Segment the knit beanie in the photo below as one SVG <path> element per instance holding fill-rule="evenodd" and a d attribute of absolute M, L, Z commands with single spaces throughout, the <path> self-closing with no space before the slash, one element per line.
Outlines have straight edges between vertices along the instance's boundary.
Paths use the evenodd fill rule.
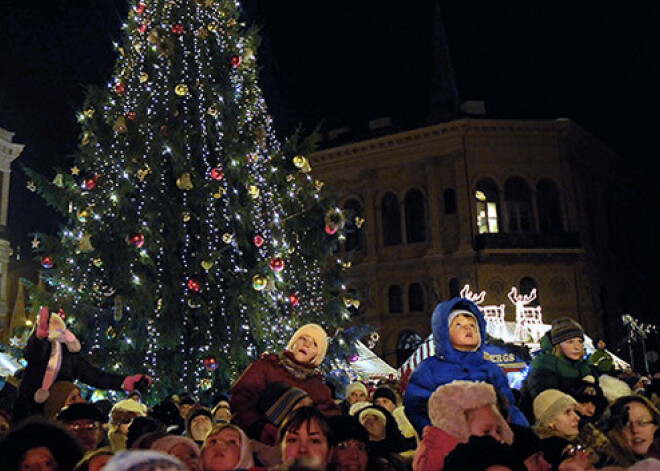
<path fill-rule="evenodd" d="M 539 394 L 533 401 L 533 411 L 538 426 L 547 427 L 556 417 L 567 409 L 577 404 L 576 400 L 572 397 L 556 389 L 547 389 Z"/>
<path fill-rule="evenodd" d="M 80 387 L 69 381 L 55 381 L 49 390 L 49 395 L 43 407 L 45 417 L 49 419 L 54 419 L 63 406 L 67 398 L 72 391 L 76 390 L 80 391 Z"/>
<path fill-rule="evenodd" d="M 328 345 L 327 335 L 324 329 L 320 325 L 311 323 L 302 326 L 292 336 L 286 348 L 287 350 L 291 351 L 296 340 L 302 335 L 306 335 L 311 337 L 315 340 L 318 349 L 318 353 L 311 363 L 315 366 L 320 365 L 325 357 Z"/>
<path fill-rule="evenodd" d="M 378 387 L 374 392 L 372 396 L 372 402 L 375 403 L 376 399 L 384 397 L 390 400 L 394 405 L 398 405 L 398 401 L 395 393 L 390 388 L 386 387 Z"/>
<path fill-rule="evenodd" d="M 130 399 L 125 399 L 116 403 L 111 409 L 110 414 L 109 423 L 112 425 L 120 425 L 127 422 L 134 417 L 141 415 L 143 416 L 147 414 L 147 406 Z"/>
<path fill-rule="evenodd" d="M 349 415 L 354 416 L 358 415 L 359 412 L 363 409 L 372 405 L 370 402 L 366 401 L 361 401 L 352 405 L 349 410 Z"/>
<path fill-rule="evenodd" d="M 584 339 L 584 331 L 580 324 L 568 317 L 563 317 L 553 321 L 551 328 L 551 341 L 553 346 L 557 345 L 567 340 L 578 337 Z"/>
<path fill-rule="evenodd" d="M 345 395 L 348 397 L 349 394 L 356 391 L 362 391 L 368 398 L 368 391 L 365 385 L 360 381 L 356 381 L 346 386 L 345 391 Z"/>
<path fill-rule="evenodd" d="M 478 325 L 478 321 L 474 313 L 468 310 L 464 309 L 453 309 L 450 313 L 450 314 L 448 318 L 448 327 L 451 326 L 453 320 L 458 316 L 467 316 L 472 318 L 474 318 Z"/>
<path fill-rule="evenodd" d="M 301 389 L 293 387 L 289 387 L 280 391 L 280 394 L 264 412 L 265 417 L 269 419 L 271 423 L 279 427 L 287 416 L 302 399 L 310 396 L 307 392 Z"/>

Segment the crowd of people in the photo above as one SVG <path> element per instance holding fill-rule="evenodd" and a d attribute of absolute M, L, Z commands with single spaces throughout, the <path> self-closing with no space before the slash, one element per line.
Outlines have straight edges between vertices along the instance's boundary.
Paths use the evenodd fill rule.
<path fill-rule="evenodd" d="M 216 396 L 214 404 L 205 404 L 185 391 L 148 406 L 149 399 L 136 388 L 127 388 L 122 400 L 87 402 L 77 382 L 55 376 L 38 384 L 43 392 L 30 392 L 44 401 L 27 405 L 18 401 L 20 384 L 6 383 L 0 403 L 0 469 L 10 471 L 214 471 L 237 470 L 273 471 L 296 470 L 374 471 L 525 471 L 660 470 L 660 375 L 648 376 L 616 370 L 603 342 L 591 356 L 585 355 L 583 327 L 569 317 L 557 319 L 541 341 L 542 352 L 534 356 L 528 376 L 520 390 L 511 389 L 501 368 L 483 358 L 487 327 L 480 309 L 468 299 L 458 298 L 438 304 L 431 319 L 437 354 L 417 366 L 404 388 L 394 380 L 381 383 L 354 381 L 338 392 L 326 383 L 320 369 L 329 342 L 323 327 L 309 323 L 295 332 L 283 353 L 263 355 L 248 367 L 226 395 Z M 125 386 L 145 379 L 136 374 L 120 381 Z"/>

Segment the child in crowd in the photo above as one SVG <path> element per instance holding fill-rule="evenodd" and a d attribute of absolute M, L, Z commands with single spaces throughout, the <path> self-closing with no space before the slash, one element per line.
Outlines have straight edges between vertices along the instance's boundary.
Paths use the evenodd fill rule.
<path fill-rule="evenodd" d="M 314 404 L 321 412 L 327 415 L 339 414 L 339 409 L 332 397 L 330 388 L 325 384 L 318 368 L 325 356 L 327 348 L 327 336 L 322 327 L 316 324 L 308 324 L 303 326 L 294 333 L 285 351 L 279 354 L 266 354 L 251 364 L 237 381 L 230 393 L 230 403 L 234 421 L 238 425 L 252 438 L 259 440 L 265 426 L 272 426 L 265 415 L 256 408 L 262 394 L 269 384 L 277 382 L 301 389 L 308 393 Z"/>
<path fill-rule="evenodd" d="M 486 337 L 486 322 L 477 305 L 465 298 L 455 298 L 438 305 L 433 314 L 431 324 L 436 350 L 436 354 L 420 363 L 411 376 L 403 398 L 406 415 L 417 432 L 421 437 L 424 427 L 430 424 L 426 408 L 429 397 L 439 386 L 455 380 L 484 381 L 491 384 L 504 395 L 511 405 L 510 416 L 511 422 L 528 425 L 527 421 L 514 404 L 514 397 L 504 373 L 500 367 L 484 358 L 484 345 Z"/>
<path fill-rule="evenodd" d="M 492 385 L 482 382 L 463 381 L 459 380 L 439 387 L 431 396 L 428 402 L 429 413 L 432 424 L 424 429 L 423 438 L 415 453 L 413 464 L 413 471 L 440 471 L 448 454 L 460 443 L 467 443 L 470 436 L 479 436 L 490 435 L 498 441 L 511 445 L 513 441 L 513 432 L 497 408 L 497 399 L 495 391 Z"/>
<path fill-rule="evenodd" d="M 523 383 L 518 404 L 522 411 L 531 419 L 533 401 L 543 391 L 549 389 L 556 389 L 574 397 L 588 395 L 593 396 L 593 404 L 598 405 L 606 403 L 602 390 L 592 368 L 584 357 L 584 332 L 581 326 L 571 318 L 563 317 L 552 322 L 552 327 L 541 339 L 542 352 L 533 359 L 528 376 Z"/>

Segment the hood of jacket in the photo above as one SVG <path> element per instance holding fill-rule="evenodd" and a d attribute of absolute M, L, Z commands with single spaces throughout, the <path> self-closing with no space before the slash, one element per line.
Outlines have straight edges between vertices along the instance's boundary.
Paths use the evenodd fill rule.
<path fill-rule="evenodd" d="M 476 304 L 470 300 L 465 298 L 455 298 L 438 304 L 433 313 L 431 323 L 432 331 L 436 348 L 436 355 L 450 361 L 454 361 L 458 362 L 467 355 L 471 356 L 474 354 L 481 359 L 483 358 L 484 348 L 486 337 L 486 322 L 482 313 Z M 476 351 L 472 352 L 463 352 L 455 349 L 451 344 L 449 336 L 449 316 L 453 309 L 464 309 L 469 311 L 476 317 L 479 328 L 480 338 L 480 343 Z"/>

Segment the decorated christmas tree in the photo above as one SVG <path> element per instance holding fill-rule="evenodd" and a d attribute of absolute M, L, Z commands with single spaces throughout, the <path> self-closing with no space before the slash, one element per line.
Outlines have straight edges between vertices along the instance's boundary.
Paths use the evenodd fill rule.
<path fill-rule="evenodd" d="M 296 328 L 307 322 L 320 323 L 334 339 L 334 347 L 350 346 L 357 330 L 341 328 L 356 307 L 355 296 L 343 282 L 343 271 L 349 264 L 337 256 L 347 215 L 335 207 L 326 187 L 312 177 L 306 155 L 314 140 L 295 137 L 281 144 L 276 137 L 258 83 L 257 34 L 242 25 L 236 0 L 155 0 L 134 2 L 124 28 L 114 75 L 105 89 L 89 89 L 80 117 L 82 132 L 75 164 L 69 171 L 59 171 L 53 180 L 32 173 L 32 186 L 69 221 L 58 238 L 39 236 L 38 251 L 49 288 L 34 295 L 33 303 L 65 310 L 67 321 L 99 364 L 129 373 L 144 372 L 154 377 L 157 394 L 186 390 L 200 394 L 227 387 L 251 360 L 264 351 L 280 351 Z"/>

